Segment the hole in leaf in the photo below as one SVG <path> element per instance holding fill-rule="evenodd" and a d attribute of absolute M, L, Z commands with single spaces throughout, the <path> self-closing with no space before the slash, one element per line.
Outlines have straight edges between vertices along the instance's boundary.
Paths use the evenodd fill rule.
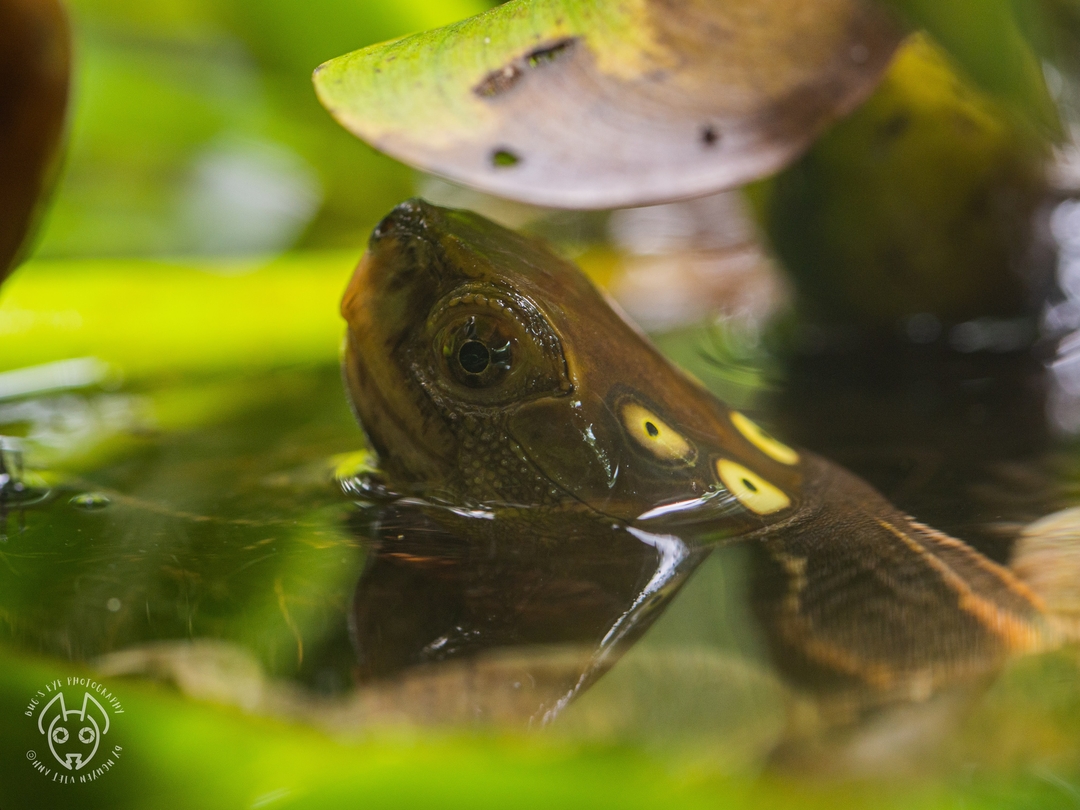
<path fill-rule="evenodd" d="M 508 167 L 512 167 L 518 164 L 521 159 L 514 153 L 505 149 L 499 149 L 493 152 L 491 159 L 492 164 L 496 167 L 504 168 Z"/>
<path fill-rule="evenodd" d="M 515 64 L 510 64 L 489 74 L 473 89 L 476 94 L 483 97 L 495 97 L 508 91 L 519 81 L 523 74 L 522 69 Z"/>
<path fill-rule="evenodd" d="M 473 89 L 476 94 L 485 98 L 495 98 L 511 90 L 523 77 L 527 69 L 534 69 L 553 62 L 563 53 L 576 43 L 576 39 L 570 38 L 553 42 L 535 49 L 525 55 L 486 75 Z"/>
<path fill-rule="evenodd" d="M 526 58 L 526 62 L 528 66 L 534 68 L 546 63 L 553 62 L 564 52 L 576 43 L 576 39 L 565 39 L 533 50 Z"/>

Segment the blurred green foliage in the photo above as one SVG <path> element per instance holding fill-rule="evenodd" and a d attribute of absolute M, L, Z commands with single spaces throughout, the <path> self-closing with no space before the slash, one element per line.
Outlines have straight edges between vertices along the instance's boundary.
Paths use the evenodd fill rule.
<path fill-rule="evenodd" d="M 1051 30 L 1075 36 L 1080 30 L 1069 32 L 1054 24 L 1053 18 L 1067 7 L 1076 8 L 1072 0 L 915 0 L 887 0 L 916 28 L 924 29 L 940 42 L 979 85 L 1048 133 L 1057 133 L 1057 111 L 1044 81 L 1040 57 L 1059 60 L 1069 52 L 1055 47 L 1062 42 L 1050 42 L 1044 35 Z M 1072 38 L 1072 49 L 1078 41 Z"/>
<path fill-rule="evenodd" d="M 753 190 L 773 246 L 797 282 L 804 313 L 816 318 L 853 324 L 889 332 L 917 314 L 927 313 L 947 325 L 982 316 L 1016 317 L 1030 310 L 1046 268 L 1044 256 L 1033 249 L 1035 212 L 1047 201 L 1046 144 L 996 99 L 959 75 L 947 54 L 928 37 L 918 36 L 905 44 L 876 93 L 861 107 L 823 136 L 799 162 Z"/>
<path fill-rule="evenodd" d="M 717 779 L 674 773 L 659 762 L 627 749 L 594 749 L 509 738 L 432 737 L 426 741 L 382 733 L 354 742 L 335 741 L 311 730 L 191 704 L 161 690 L 131 683 L 109 682 L 123 699 L 125 714 L 117 717 L 112 740 L 123 741 L 123 754 L 112 772 L 93 785 L 54 785 L 26 763 L 26 751 L 37 745 L 36 732 L 28 722 L 0 737 L 0 768 L 5 786 L 5 799 L 18 808 L 65 808 L 77 792 L 81 807 L 115 810 L 190 808 L 340 808 L 361 806 L 373 808 L 450 807 L 488 808 L 613 807 L 633 808 L 731 806 L 731 799 L 745 791 Z M 28 697 L 54 677 L 66 677 L 71 669 L 16 655 L 0 647 L 0 714 L 20 719 Z"/>
<path fill-rule="evenodd" d="M 117 715 L 110 742 L 124 746 L 115 769 L 93 785 L 55 785 L 29 766 L 27 752 L 39 747 L 36 729 L 21 714 L 30 696 L 53 678 L 67 678 L 75 670 L 0 648 L 0 716 L 14 719 L 0 739 L 0 765 L 6 801 L 40 810 L 69 807 L 74 794 L 81 808 L 119 810 L 189 808 L 370 808 L 653 808 L 861 808 L 921 810 L 1012 808 L 1062 808 L 1075 806 L 1075 762 L 1063 762 L 1052 770 L 1009 759 L 1009 767 L 968 759 L 964 775 L 917 784 L 901 777 L 888 782 L 778 779 L 774 777 L 755 782 L 728 777 L 701 767 L 625 747 L 584 745 L 507 735 L 432 735 L 424 739 L 377 730 L 354 740 L 333 739 L 312 730 L 191 703 L 157 687 L 114 680 L 107 683 L 123 701 L 124 715 Z M 1041 661 L 1028 670 L 1050 669 L 1076 682 L 1076 664 L 1060 658 Z M 1041 712 L 1066 707 L 1053 695 L 1043 701 L 1037 689 L 1027 703 Z M 1026 678 L 1006 678 L 1000 698 L 1015 699 Z M 1076 714 L 1056 718 L 1075 737 Z M 980 731 L 978 713 L 970 731 Z"/>
<path fill-rule="evenodd" d="M 323 60 L 358 47 L 475 14 L 490 5 L 486 0 L 371 0 L 295 2 L 288 0 L 170 0 L 156 4 L 125 0 L 76 0 L 70 4 L 77 48 L 69 163 L 37 254 L 53 257 L 255 253 L 271 253 L 295 246 L 361 246 L 371 226 L 394 204 L 413 192 L 412 172 L 363 146 L 336 125 L 313 98 L 310 73 Z"/>

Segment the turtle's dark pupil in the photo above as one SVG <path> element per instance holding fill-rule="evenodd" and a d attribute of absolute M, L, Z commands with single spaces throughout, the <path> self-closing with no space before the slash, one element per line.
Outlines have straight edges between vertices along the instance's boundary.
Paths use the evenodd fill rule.
<path fill-rule="evenodd" d="M 645 425 L 646 430 L 650 437 L 654 437 L 658 436 L 659 432 L 657 427 L 651 422 L 646 422 Z"/>
<path fill-rule="evenodd" d="M 488 349 L 481 341 L 469 340 L 462 345 L 458 353 L 458 359 L 463 369 L 470 374 L 480 374 L 490 365 L 490 354 Z"/>
<path fill-rule="evenodd" d="M 743 484 L 752 492 L 757 492 L 758 488 L 753 482 L 745 478 L 744 477 Z"/>

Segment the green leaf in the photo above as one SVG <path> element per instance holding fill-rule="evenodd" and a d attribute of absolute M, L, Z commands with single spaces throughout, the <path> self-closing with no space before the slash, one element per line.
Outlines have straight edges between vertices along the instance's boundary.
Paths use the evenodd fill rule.
<path fill-rule="evenodd" d="M 953 60 L 927 36 L 911 37 L 872 99 L 819 140 L 804 158 L 769 182 L 761 206 L 770 243 L 795 280 L 804 312 L 825 320 L 890 333 L 916 315 L 930 313 L 947 326 L 984 316 L 1019 318 L 1029 310 L 1021 279 L 1040 275 L 1033 256 L 1031 223 L 1046 198 L 1046 144 L 995 98 L 955 72 Z"/>
<path fill-rule="evenodd" d="M 985 90 L 996 96 L 1045 132 L 1057 134 L 1059 126 L 1056 109 L 1045 83 L 1040 62 L 1026 34 L 1032 34 L 1050 24 L 1047 14 L 1055 2 L 1033 2 L 1019 3 L 1007 0 L 886 0 L 915 26 L 924 29 L 946 48 L 963 69 Z"/>
<path fill-rule="evenodd" d="M 356 742 L 335 741 L 308 728 L 244 716 L 183 700 L 160 689 L 120 679 L 109 679 L 104 684 L 121 702 L 124 714 L 115 714 L 108 743 L 123 748 L 113 768 L 92 785 L 54 783 L 30 764 L 39 756 L 49 757 L 31 717 L 23 715 L 30 699 L 52 679 L 93 675 L 69 664 L 26 658 L 0 647 L 0 711 L 6 732 L 0 736 L 0 779 L 11 807 L 68 807 L 76 795 L 80 807 L 116 810 L 142 808 L 329 808 L 379 807 L 562 808 L 611 806 L 628 808 L 740 806 L 730 803 L 747 789 L 710 773 L 708 779 L 676 773 L 654 758 L 622 748 L 588 748 L 519 737 L 482 737 L 457 733 L 421 740 L 375 732 Z"/>
<path fill-rule="evenodd" d="M 0 296 L 0 338 L 4 343 L 0 371 L 75 357 L 92 356 L 116 368 L 128 379 L 185 372 L 203 375 L 220 371 L 253 371 L 297 363 L 335 363 L 344 327 L 336 308 L 358 252 L 315 252 L 288 256 L 267 264 L 230 260 L 179 263 L 145 260 L 37 261 L 28 264 L 5 285 Z"/>
<path fill-rule="evenodd" d="M 1073 807 L 1074 757 L 1052 771 L 1035 766 L 986 769 L 972 762 L 954 779 L 868 781 L 841 780 L 829 773 L 814 773 L 811 779 L 765 777 L 757 781 L 728 777 L 706 765 L 653 756 L 629 747 L 575 745 L 537 735 L 484 735 L 447 732 L 420 737 L 374 729 L 356 740 L 336 740 L 297 723 L 292 725 L 188 701 L 166 690 L 130 680 L 108 679 L 103 684 L 123 704 L 107 740 L 123 749 L 113 768 L 91 784 L 60 784 L 34 770 L 32 762 L 45 753 L 32 717 L 25 716 L 30 699 L 53 680 L 96 675 L 71 663 L 37 658 L 0 647 L 0 714 L 5 724 L 0 740 L 0 779 L 11 807 L 66 808 L 76 805 L 87 810 L 271 808 L 471 808 L 749 808 L 892 809 Z M 1037 677 L 1043 671 L 1064 686 L 1053 691 L 1075 693 L 1076 668 L 1058 660 L 1045 663 L 1027 670 Z M 1022 675 L 1011 680 L 1029 696 L 1046 692 L 1044 678 Z M 1075 713 L 1075 701 L 1056 699 L 1041 701 L 1041 708 Z M 1000 726 L 976 726 L 972 730 L 995 735 Z"/>
<path fill-rule="evenodd" d="M 804 150 L 829 122 L 851 110 L 873 89 L 900 39 L 899 29 L 883 8 L 856 0 L 747 0 L 722 3 L 709 0 L 517 0 L 460 23 L 357 51 L 324 64 L 314 77 L 321 101 L 346 128 L 383 151 L 414 166 L 501 196 L 557 207 L 594 208 L 638 205 L 691 196 L 739 185 L 776 171 Z"/>

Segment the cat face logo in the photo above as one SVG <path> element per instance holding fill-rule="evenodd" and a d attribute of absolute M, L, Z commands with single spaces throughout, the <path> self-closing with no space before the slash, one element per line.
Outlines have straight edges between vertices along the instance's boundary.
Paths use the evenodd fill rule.
<path fill-rule="evenodd" d="M 49 748 L 57 762 L 67 770 L 76 771 L 89 764 L 98 751 L 102 736 L 108 732 L 110 724 L 109 715 L 100 702 L 88 692 L 84 692 L 80 708 L 67 709 L 64 694 L 61 690 L 42 709 L 38 718 L 38 729 L 47 739 Z"/>

